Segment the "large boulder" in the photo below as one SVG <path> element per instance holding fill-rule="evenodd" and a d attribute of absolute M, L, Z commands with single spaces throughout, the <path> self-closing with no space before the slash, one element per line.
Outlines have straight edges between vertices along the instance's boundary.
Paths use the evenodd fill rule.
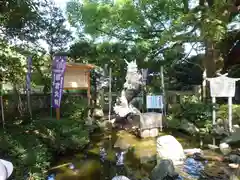
<path fill-rule="evenodd" d="M 175 172 L 175 168 L 173 162 L 171 160 L 165 159 L 167 160 L 161 160 L 157 166 L 156 164 L 156 166 L 153 170 L 150 175 L 150 180 L 162 180 L 170 178 L 168 179 L 174 179 L 179 175 Z"/>
<path fill-rule="evenodd" d="M 200 130 L 192 123 L 186 120 L 182 120 L 180 124 L 179 129 L 180 129 L 190 134 L 195 134 L 199 133 Z"/>
<path fill-rule="evenodd" d="M 182 145 L 172 136 L 170 135 L 166 135 L 157 138 L 157 153 L 160 159 L 167 159 L 172 160 L 174 165 L 184 164 L 183 163 L 184 159 L 186 158 L 184 152 Z"/>
<path fill-rule="evenodd" d="M 235 129 L 235 132 L 234 132 L 229 136 L 222 140 L 222 143 L 232 144 L 236 144 L 240 143 L 240 128 Z"/>

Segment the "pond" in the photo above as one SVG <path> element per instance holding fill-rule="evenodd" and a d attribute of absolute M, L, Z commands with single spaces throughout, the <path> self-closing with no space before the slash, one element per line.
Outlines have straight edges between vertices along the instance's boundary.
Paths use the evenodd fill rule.
<path fill-rule="evenodd" d="M 63 157 L 58 157 L 58 162 L 50 169 L 49 174 L 55 176 L 55 180 L 110 180 L 117 175 L 124 175 L 133 180 L 142 180 L 148 177 L 157 163 L 156 158 L 156 139 L 141 139 L 130 133 L 125 131 L 112 131 L 110 132 L 100 132 L 94 133 L 91 137 L 91 142 L 87 148 L 78 153 Z M 216 162 L 205 162 L 199 163 L 190 158 L 189 157 L 186 161 L 184 166 L 175 168 L 181 177 L 180 179 L 190 180 L 199 179 L 199 172 L 204 166 L 204 170 L 202 173 L 205 177 L 204 179 L 214 180 L 229 179 L 229 174 L 234 178 L 231 180 L 237 180 L 236 172 L 230 169 L 227 164 Z M 198 148 L 200 145 L 199 141 L 180 132 L 168 132 L 167 134 L 173 135 L 182 145 L 184 149 L 193 148 Z M 203 150 L 205 155 L 216 156 L 220 155 L 216 152 L 207 150 Z M 119 162 L 116 161 L 117 155 L 122 154 L 124 164 L 121 164 L 121 157 Z M 159 135 L 165 135 L 164 133 Z"/>

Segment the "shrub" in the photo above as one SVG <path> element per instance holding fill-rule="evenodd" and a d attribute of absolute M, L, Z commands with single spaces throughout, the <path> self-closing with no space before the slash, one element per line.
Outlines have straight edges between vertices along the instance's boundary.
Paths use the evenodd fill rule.
<path fill-rule="evenodd" d="M 189 97 L 184 97 L 181 104 L 177 104 L 172 106 L 170 114 L 168 116 L 168 122 L 169 126 L 172 126 L 176 128 L 181 125 L 180 124 L 181 120 L 186 120 L 193 123 L 199 128 L 200 128 L 206 132 L 211 132 L 212 126 L 212 104 L 203 103 L 193 96 Z M 229 105 L 226 104 L 222 105 L 216 105 L 216 109 L 217 117 L 224 120 L 228 119 L 228 106 Z M 240 105 L 233 105 L 233 123 L 236 124 L 240 124 Z"/>
<path fill-rule="evenodd" d="M 31 124 L 7 127 L 5 132 L 1 131 L 0 133 L 1 137 L 0 142 L 1 143 L 0 150 L 1 157 L 10 160 L 14 165 L 14 179 L 23 179 L 24 175 L 28 174 L 32 179 L 37 180 L 44 179 L 45 173 L 50 166 L 50 162 L 52 162 L 54 156 L 59 153 L 64 153 L 69 150 L 76 150 L 82 148 L 89 142 L 87 129 L 83 127 L 79 121 L 76 121 L 64 119 L 58 121 L 54 119 L 50 120 L 37 120 L 30 123 Z"/>
<path fill-rule="evenodd" d="M 223 120 L 227 120 L 228 118 L 228 106 L 226 103 L 225 105 L 221 105 L 217 110 L 217 117 L 223 119 Z M 233 105 L 233 109 L 232 114 L 233 122 L 239 124 L 240 124 L 240 105 Z"/>
<path fill-rule="evenodd" d="M 64 118 L 68 118 L 78 120 L 86 119 L 87 115 L 88 108 L 85 108 L 89 106 L 88 105 L 87 98 L 84 98 L 80 96 L 68 96 L 66 95 L 60 108 L 65 110 L 61 112 L 62 117 Z"/>

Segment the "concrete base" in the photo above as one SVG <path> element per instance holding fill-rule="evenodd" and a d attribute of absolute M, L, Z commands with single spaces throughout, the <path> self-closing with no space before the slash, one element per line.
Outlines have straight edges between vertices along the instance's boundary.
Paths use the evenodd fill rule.
<path fill-rule="evenodd" d="M 155 128 L 151 129 L 139 130 L 139 134 L 141 138 L 156 137 L 158 136 L 159 129 L 158 128 Z"/>

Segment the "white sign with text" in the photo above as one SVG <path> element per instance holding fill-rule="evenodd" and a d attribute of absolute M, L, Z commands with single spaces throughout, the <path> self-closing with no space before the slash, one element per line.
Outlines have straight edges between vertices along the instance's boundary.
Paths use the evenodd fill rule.
<path fill-rule="evenodd" d="M 220 77 L 212 78 L 208 78 L 208 80 L 210 83 L 210 89 L 211 97 L 233 97 L 235 96 L 236 82 L 239 79 L 234 78 L 230 78 L 225 76 L 218 76 Z"/>

